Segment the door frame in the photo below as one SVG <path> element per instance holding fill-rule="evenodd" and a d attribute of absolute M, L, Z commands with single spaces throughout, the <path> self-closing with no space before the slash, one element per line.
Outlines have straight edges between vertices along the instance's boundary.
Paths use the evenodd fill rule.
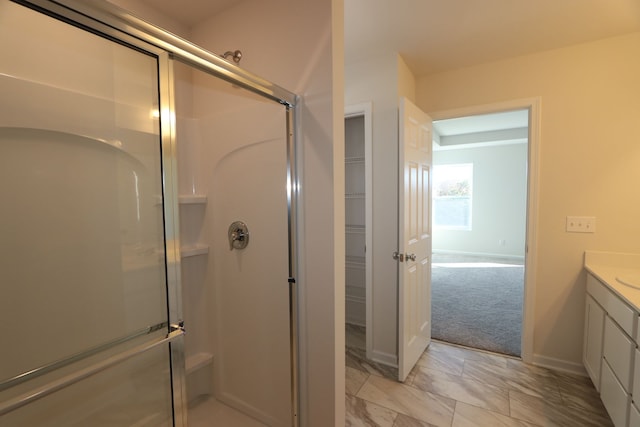
<path fill-rule="evenodd" d="M 373 274 L 372 270 L 373 266 L 373 169 L 372 110 L 372 102 L 366 102 L 357 104 L 345 106 L 344 113 L 344 118 L 360 117 L 364 117 L 364 140 L 365 162 L 365 271 L 365 297 L 366 313 L 365 317 L 366 339 L 366 359 L 373 360 L 373 287 L 372 280 Z"/>
<path fill-rule="evenodd" d="M 525 251 L 525 273 L 523 303 L 523 318 L 521 340 L 521 359 L 527 363 L 533 363 L 534 356 L 533 352 L 535 317 L 535 304 L 537 253 L 537 237 L 539 184 L 540 110 L 541 98 L 535 97 L 459 108 L 428 113 L 434 121 L 447 119 L 517 110 L 529 110 L 528 140 L 527 177 L 527 193 Z"/>

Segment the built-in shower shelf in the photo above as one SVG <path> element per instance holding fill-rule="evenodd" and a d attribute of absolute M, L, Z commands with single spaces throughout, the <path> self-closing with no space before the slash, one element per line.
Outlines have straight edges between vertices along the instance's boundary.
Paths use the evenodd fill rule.
<path fill-rule="evenodd" d="M 345 198 L 348 199 L 364 199 L 366 195 L 364 194 L 366 193 L 345 193 Z"/>
<path fill-rule="evenodd" d="M 179 198 L 179 204 L 184 205 L 202 204 L 206 204 L 207 202 L 207 196 L 205 195 L 180 195 Z"/>
<path fill-rule="evenodd" d="M 347 224 L 345 227 L 345 232 L 349 234 L 365 234 L 366 230 L 366 226 L 362 225 Z"/>
<path fill-rule="evenodd" d="M 186 373 L 189 374 L 211 364 L 213 361 L 213 355 L 209 353 L 204 352 L 200 352 L 186 357 L 185 365 Z"/>
<path fill-rule="evenodd" d="M 197 244 L 181 247 L 181 256 L 182 258 L 195 256 L 208 254 L 209 250 L 209 246 L 202 244 Z"/>
<path fill-rule="evenodd" d="M 345 265 L 346 267 L 351 268 L 363 269 L 366 265 L 366 261 L 365 257 L 357 256 L 346 256 Z"/>
<path fill-rule="evenodd" d="M 365 157 L 345 157 L 345 164 L 364 164 L 365 162 Z"/>

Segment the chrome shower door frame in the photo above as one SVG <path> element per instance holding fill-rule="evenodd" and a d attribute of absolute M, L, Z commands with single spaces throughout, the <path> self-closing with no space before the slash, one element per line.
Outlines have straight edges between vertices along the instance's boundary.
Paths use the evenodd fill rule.
<path fill-rule="evenodd" d="M 81 0 L 11 0 L 79 26 L 156 55 L 159 62 L 159 80 L 163 174 L 166 256 L 169 299 L 169 322 L 175 329 L 183 326 L 179 234 L 176 133 L 175 128 L 175 106 L 173 58 L 193 67 L 283 105 L 286 111 L 288 246 L 288 268 L 289 308 L 292 426 L 299 427 L 299 340 L 298 336 L 299 316 L 298 287 L 297 208 L 300 189 L 299 172 L 297 168 L 297 127 L 299 115 L 299 96 L 239 67 L 232 63 L 158 27 L 132 15 L 125 10 L 105 1 Z M 181 336 L 170 343 L 171 353 L 175 427 L 186 426 L 186 378 L 184 352 L 184 340 Z"/>

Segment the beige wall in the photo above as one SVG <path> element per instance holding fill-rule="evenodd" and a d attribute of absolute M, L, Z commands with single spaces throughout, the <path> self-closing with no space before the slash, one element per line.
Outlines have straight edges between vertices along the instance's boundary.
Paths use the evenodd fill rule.
<path fill-rule="evenodd" d="M 541 97 L 541 128 L 539 174 L 539 208 L 537 262 L 535 290 L 534 361 L 547 364 L 566 363 L 581 367 L 585 286 L 585 275 L 582 269 L 583 254 L 586 249 L 640 253 L 640 191 L 637 187 L 640 180 L 640 48 L 640 32 L 629 35 L 427 76 L 417 79 L 417 103 L 426 112 L 432 112 L 532 97 Z M 597 216 L 596 234 L 566 233 L 564 229 L 566 215 Z"/>
<path fill-rule="evenodd" d="M 413 73 L 404 60 L 400 55 L 397 55 L 398 79 L 398 97 L 404 97 L 408 99 L 415 104 L 416 101 L 416 80 Z"/>

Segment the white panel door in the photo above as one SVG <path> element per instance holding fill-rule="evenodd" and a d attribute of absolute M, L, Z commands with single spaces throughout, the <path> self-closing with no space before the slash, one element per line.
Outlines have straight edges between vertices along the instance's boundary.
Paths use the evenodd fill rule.
<path fill-rule="evenodd" d="M 430 305 L 431 265 L 430 260 L 432 244 L 431 221 L 430 215 L 431 209 L 432 131 L 432 122 L 428 115 L 423 112 L 408 100 L 401 97 L 399 115 L 399 249 L 400 257 L 399 277 L 398 346 L 399 380 L 403 382 L 430 342 L 431 336 L 431 314 Z"/>

